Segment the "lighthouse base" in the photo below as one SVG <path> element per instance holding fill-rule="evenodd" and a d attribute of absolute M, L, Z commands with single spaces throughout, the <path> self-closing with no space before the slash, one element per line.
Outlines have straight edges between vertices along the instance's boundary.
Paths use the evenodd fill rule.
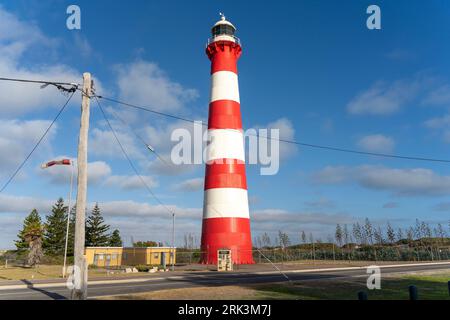
<path fill-rule="evenodd" d="M 231 257 L 234 264 L 254 264 L 252 252 L 252 248 L 250 226 L 250 219 L 246 218 L 241 218 L 228 217 L 224 218 L 213 218 L 203 219 L 201 249 L 202 254 L 201 255 L 200 263 L 205 264 L 217 264 L 218 254 L 218 250 L 223 249 L 231 250 Z"/>

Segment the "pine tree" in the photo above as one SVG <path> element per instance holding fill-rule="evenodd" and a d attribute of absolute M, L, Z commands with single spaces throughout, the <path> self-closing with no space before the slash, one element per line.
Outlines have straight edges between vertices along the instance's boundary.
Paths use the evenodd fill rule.
<path fill-rule="evenodd" d="M 390 244 L 394 243 L 395 241 L 395 232 L 390 223 L 388 221 L 387 226 L 387 237 Z"/>
<path fill-rule="evenodd" d="M 109 246 L 116 247 L 122 247 L 123 243 L 121 237 L 120 238 L 120 233 L 118 229 L 115 229 L 112 233 L 109 239 Z"/>
<path fill-rule="evenodd" d="M 69 256 L 73 256 L 74 254 L 75 234 L 75 227 L 76 207 L 72 205 L 72 209 L 70 215 L 69 229 L 68 242 L 68 246 L 67 255 Z"/>
<path fill-rule="evenodd" d="M 365 218 L 364 231 L 365 242 L 368 243 L 373 244 L 373 228 L 371 223 L 369 219 L 367 218 Z"/>
<path fill-rule="evenodd" d="M 85 242 L 86 246 L 108 246 L 109 242 L 108 232 L 110 227 L 109 225 L 105 224 L 99 208 L 98 204 L 97 202 L 87 220 L 86 225 L 86 233 Z"/>
<path fill-rule="evenodd" d="M 349 232 L 347 224 L 345 224 L 343 230 L 343 235 L 345 244 L 347 244 L 351 242 L 351 236 Z"/>
<path fill-rule="evenodd" d="M 361 227 L 359 223 L 360 222 L 355 222 L 357 223 L 353 224 L 352 232 L 356 242 L 359 244 L 361 244 L 363 239 L 362 238 L 362 232 Z"/>
<path fill-rule="evenodd" d="M 29 243 L 26 239 L 26 235 L 28 234 L 30 230 L 35 230 L 37 229 L 42 230 L 43 227 L 41 219 L 37 210 L 34 208 L 31 212 L 24 220 L 22 229 L 17 236 L 18 238 L 19 239 L 15 241 L 16 248 L 19 250 L 29 249 Z"/>
<path fill-rule="evenodd" d="M 374 228 L 373 235 L 374 233 L 374 239 L 376 244 L 381 244 L 381 246 L 384 242 L 383 232 L 380 226 L 376 227 L 378 228 Z"/>
<path fill-rule="evenodd" d="M 397 240 L 399 241 L 403 240 L 403 230 L 400 228 L 398 228 L 397 235 Z"/>
<path fill-rule="evenodd" d="M 304 231 L 302 231 L 301 234 L 301 241 L 305 244 L 307 240 L 306 237 L 306 235 Z"/>
<path fill-rule="evenodd" d="M 46 220 L 44 237 L 43 246 L 46 252 L 51 255 L 59 255 L 64 253 L 65 243 L 66 230 L 67 218 L 67 208 L 64 204 L 64 200 L 60 197 L 57 202 L 53 205 L 51 215 L 46 216 Z"/>
<path fill-rule="evenodd" d="M 342 246 L 343 232 L 341 227 L 340 224 L 337 224 L 336 226 L 335 237 L 336 241 L 339 246 Z"/>

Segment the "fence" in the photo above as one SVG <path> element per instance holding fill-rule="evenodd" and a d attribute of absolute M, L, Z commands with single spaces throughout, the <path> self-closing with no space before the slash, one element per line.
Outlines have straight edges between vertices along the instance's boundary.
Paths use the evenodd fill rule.
<path fill-rule="evenodd" d="M 304 249 L 256 249 L 252 250 L 253 259 L 255 263 L 269 263 L 268 259 L 273 263 L 280 263 L 307 260 L 360 261 L 433 261 L 450 260 L 450 247 L 394 247 L 381 247 L 369 246 L 352 249 L 341 248 L 336 246 L 334 249 L 322 249 L 318 248 Z M 177 265 L 186 265 L 199 263 L 202 253 L 200 250 L 192 251 L 177 251 L 176 256 Z M 235 254 L 239 255 L 242 251 L 237 251 Z"/>

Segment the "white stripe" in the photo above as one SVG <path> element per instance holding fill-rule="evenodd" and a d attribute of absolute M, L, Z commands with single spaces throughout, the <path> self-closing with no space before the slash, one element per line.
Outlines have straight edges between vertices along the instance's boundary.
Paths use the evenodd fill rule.
<path fill-rule="evenodd" d="M 229 71 L 217 71 L 211 75 L 211 98 L 210 102 L 218 100 L 232 100 L 240 103 L 239 94 L 238 79 L 237 75 L 233 72 Z"/>
<path fill-rule="evenodd" d="M 238 130 L 230 129 L 209 129 L 208 132 L 208 137 L 206 151 L 206 161 L 208 162 L 217 159 L 236 159 L 245 162 L 245 158 L 244 145 L 243 135 L 242 131 Z"/>
<path fill-rule="evenodd" d="M 249 218 L 248 197 L 247 190 L 238 188 L 215 188 L 211 189 L 205 190 L 204 199 L 203 218 L 217 218 L 228 217 Z"/>

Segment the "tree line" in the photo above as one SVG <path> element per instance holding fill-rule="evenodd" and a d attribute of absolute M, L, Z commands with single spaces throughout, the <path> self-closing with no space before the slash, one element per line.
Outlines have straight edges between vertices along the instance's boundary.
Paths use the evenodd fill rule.
<path fill-rule="evenodd" d="M 43 253 L 50 256 L 58 256 L 64 254 L 68 213 L 68 208 L 64 203 L 64 199 L 60 198 L 56 202 L 52 207 L 51 211 L 45 218 L 45 222 L 43 222 L 40 215 L 36 209 L 33 209 L 29 215 L 24 220 L 22 228 L 19 232 L 15 244 L 17 250 L 30 250 L 29 262 L 31 258 L 32 265 L 38 264 Z M 122 246 L 122 241 L 119 230 L 115 229 L 110 234 L 110 225 L 106 225 L 97 202 L 86 220 L 85 234 L 85 246 Z M 75 207 L 73 207 L 70 213 L 68 244 L 68 256 L 73 256 L 74 250 L 75 214 Z"/>
<path fill-rule="evenodd" d="M 364 223 L 356 222 L 351 225 L 343 224 L 337 224 L 335 229 L 334 236 L 329 235 L 325 241 L 319 237 L 315 237 L 312 232 L 300 231 L 299 238 L 299 244 L 325 243 L 333 243 L 340 247 L 352 245 L 382 245 L 405 244 L 412 244 L 415 242 L 422 244 L 431 241 L 439 242 L 446 240 L 450 231 L 450 220 L 448 226 L 449 232 L 447 232 L 445 226 L 440 223 L 433 226 L 426 222 L 416 219 L 414 225 L 404 228 L 399 227 L 395 229 L 389 221 L 387 223 L 385 227 L 373 225 L 369 218 L 365 218 Z M 256 248 L 264 248 L 277 247 L 286 248 L 291 246 L 291 240 L 287 233 L 280 230 L 273 241 L 267 232 L 254 238 L 253 243 Z"/>

